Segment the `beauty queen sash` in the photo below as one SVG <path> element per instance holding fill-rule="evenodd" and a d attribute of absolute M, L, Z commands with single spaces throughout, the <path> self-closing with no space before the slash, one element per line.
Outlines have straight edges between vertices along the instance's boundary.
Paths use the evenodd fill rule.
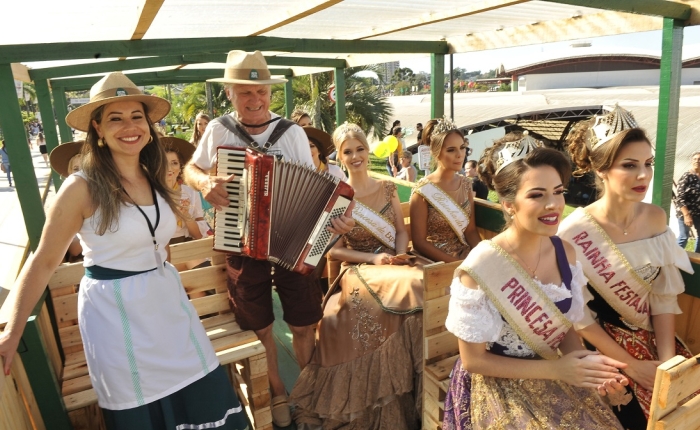
<path fill-rule="evenodd" d="M 426 180 L 425 183 L 416 187 L 414 191 L 425 198 L 448 222 L 462 244 L 467 245 L 464 235 L 464 229 L 468 226 L 470 218 L 469 215 L 455 200 L 436 185 Z"/>
<path fill-rule="evenodd" d="M 375 211 L 373 210 L 356 199 L 355 202 L 355 206 L 352 213 L 356 222 L 365 229 L 386 246 L 392 249 L 395 249 L 396 235 L 396 230 L 394 224 Z"/>
<path fill-rule="evenodd" d="M 574 245 L 577 252 L 578 259 L 582 264 L 584 272 L 590 284 L 625 321 L 631 324 L 651 331 L 649 297 L 652 290 L 651 286 L 639 276 L 623 254 L 603 229 L 585 209 L 579 208 L 567 217 L 562 223 L 559 229 L 558 236 Z"/>
<path fill-rule="evenodd" d="M 539 356 L 546 359 L 558 359 L 557 348 L 569 330 L 572 324 L 540 287 L 506 251 L 493 242 L 487 240 L 480 243 L 457 269 L 467 272 L 486 294 L 519 337 Z"/>

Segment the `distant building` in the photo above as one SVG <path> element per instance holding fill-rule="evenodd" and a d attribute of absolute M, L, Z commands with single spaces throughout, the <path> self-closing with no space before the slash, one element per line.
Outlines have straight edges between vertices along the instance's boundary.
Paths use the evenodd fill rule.
<path fill-rule="evenodd" d="M 395 71 L 400 68 L 399 61 L 392 61 L 394 62 L 389 62 L 381 64 L 380 67 L 381 72 L 383 73 L 387 82 L 390 81 Z"/>
<path fill-rule="evenodd" d="M 627 86 L 654 86 L 659 85 L 660 56 L 644 53 L 625 53 L 617 51 L 601 50 L 586 47 L 585 49 L 575 49 L 567 55 L 550 54 L 547 58 L 541 58 L 527 64 L 513 65 L 500 70 L 499 78 L 509 77 L 516 83 L 511 89 L 523 91 L 572 88 L 597 88 Z M 681 85 L 696 85 L 700 83 L 700 57 L 689 55 L 684 58 Z"/>

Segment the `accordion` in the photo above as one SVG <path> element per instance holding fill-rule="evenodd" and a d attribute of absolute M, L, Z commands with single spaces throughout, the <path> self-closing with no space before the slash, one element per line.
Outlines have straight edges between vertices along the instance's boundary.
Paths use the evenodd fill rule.
<path fill-rule="evenodd" d="M 275 156 L 264 154 L 249 148 L 218 147 L 217 175 L 235 174 L 234 180 L 226 184 L 229 206 L 215 212 L 214 250 L 244 255 L 256 259 L 270 261 L 289 270 L 307 275 L 319 264 L 332 238 L 332 234 L 327 230 L 331 219 L 347 212 L 354 195 L 353 187 L 326 173 L 320 173 L 313 169 L 295 162 L 278 161 Z"/>

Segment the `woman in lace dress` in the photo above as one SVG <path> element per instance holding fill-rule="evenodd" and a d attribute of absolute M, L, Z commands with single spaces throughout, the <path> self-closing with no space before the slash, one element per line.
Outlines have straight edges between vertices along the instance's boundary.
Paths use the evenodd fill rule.
<path fill-rule="evenodd" d="M 420 429 L 420 387 L 422 359 L 422 270 L 409 265 L 406 256 L 408 237 L 403 221 L 396 187 L 390 182 L 373 179 L 368 175 L 369 147 L 364 134 L 358 126 L 346 123 L 335 131 L 333 139 L 338 152 L 338 159 L 348 167 L 350 185 L 355 189 L 355 207 L 352 212 L 357 226 L 334 245 L 329 254 L 334 258 L 343 261 L 342 271 L 324 299 L 324 315 L 318 329 L 318 341 L 312 360 L 303 370 L 291 394 L 290 402 L 296 404 L 295 421 L 300 429 L 326 428 L 361 429 Z"/>
<path fill-rule="evenodd" d="M 574 244 L 589 284 L 585 292 L 590 312 L 576 327 L 581 335 L 600 352 L 627 364 L 624 373 L 630 378 L 628 404 L 614 411 L 626 429 L 646 428 L 657 365 L 677 355 L 691 356 L 690 352 L 675 336 L 675 315 L 681 313 L 676 297 L 685 290 L 679 269 L 693 273 L 687 253 L 676 244 L 675 236 L 668 226 L 666 213 L 660 207 L 642 202 L 652 179 L 654 157 L 650 141 L 636 123 L 631 113 L 617 106 L 608 113 L 578 126 L 569 137 L 569 148 L 580 173 L 594 172 L 600 199 L 585 208 L 579 208 L 563 222 L 558 235 Z"/>
<path fill-rule="evenodd" d="M 622 363 L 584 349 L 570 322 L 582 319 L 584 306 L 582 288 L 586 281 L 572 246 L 554 236 L 564 207 L 563 185 L 569 181 L 570 165 L 565 156 L 556 150 L 545 148 L 528 136 L 515 136 L 511 134 L 484 152 L 482 179 L 498 193 L 507 222 L 506 229 L 491 240 L 481 241 L 454 273 L 446 328 L 459 338 L 460 357 L 456 362 L 445 402 L 444 429 L 620 429 L 619 423 L 598 394 L 620 394 L 624 388 L 618 380 L 624 380 L 617 369 Z"/>
<path fill-rule="evenodd" d="M 477 231 L 474 216 L 474 207 L 472 187 L 470 179 L 457 173 L 462 169 L 467 147 L 463 133 L 450 121 L 444 118 L 440 120 L 429 120 L 422 133 L 423 144 L 429 145 L 434 162 L 437 166 L 435 171 L 416 183 L 410 202 L 411 236 L 415 251 L 433 261 L 453 262 L 464 259 L 469 251 L 481 240 Z"/>

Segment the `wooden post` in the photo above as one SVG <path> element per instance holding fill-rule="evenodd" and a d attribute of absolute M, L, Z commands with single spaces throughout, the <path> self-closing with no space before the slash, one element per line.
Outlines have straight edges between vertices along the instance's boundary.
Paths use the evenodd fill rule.
<path fill-rule="evenodd" d="M 46 140 L 46 146 L 49 154 L 59 143 L 53 107 L 51 101 L 51 93 L 50 93 L 47 80 L 43 79 L 41 80 L 35 80 L 35 89 L 42 118 L 44 133 Z M 51 169 L 51 177 L 56 193 L 58 191 L 62 183 L 61 177 L 55 170 Z"/>
<path fill-rule="evenodd" d="M 27 231 L 31 249 L 35 251 L 38 245 L 45 218 L 43 207 L 26 135 L 14 83 L 13 73 L 10 64 L 0 64 L 0 115 L 0 125 L 3 129 L 6 148 L 9 155 L 15 184 Z"/>
<path fill-rule="evenodd" d="M 345 81 L 344 68 L 335 68 L 334 77 L 335 88 L 336 98 L 336 126 L 340 126 L 342 124 L 346 121 L 345 91 L 346 91 Z"/>
<path fill-rule="evenodd" d="M 433 53 L 431 56 L 431 118 L 441 118 L 444 114 L 444 96 L 445 92 L 444 87 L 444 83 L 445 54 L 437 54 Z"/>
<path fill-rule="evenodd" d="M 669 18 L 664 18 L 662 37 L 662 53 L 660 69 L 660 81 L 656 144 L 656 159 L 652 192 L 652 202 L 669 212 L 672 194 L 672 188 L 676 149 L 682 64 L 683 22 Z"/>

